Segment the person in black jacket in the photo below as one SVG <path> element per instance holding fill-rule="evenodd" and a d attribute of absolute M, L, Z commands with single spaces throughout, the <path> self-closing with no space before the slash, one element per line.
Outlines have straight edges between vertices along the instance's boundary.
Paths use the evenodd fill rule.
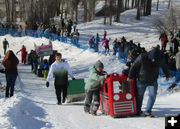
<path fill-rule="evenodd" d="M 159 71 L 160 67 L 162 67 L 163 71 L 164 72 L 166 77 L 166 81 L 170 80 L 169 79 L 169 72 L 167 66 L 162 59 L 161 56 L 162 55 L 160 49 L 159 51 L 159 47 L 156 47 L 149 52 L 144 53 L 137 57 L 137 58 L 131 68 L 128 75 L 128 79 L 126 80 L 130 81 L 135 77 L 137 77 L 137 83 L 136 81 L 137 89 L 137 109 L 139 116 L 142 112 L 141 109 L 143 98 L 146 88 L 148 88 L 149 94 L 149 96 L 145 113 L 145 116 L 153 117 L 153 115 L 151 113 L 152 108 L 154 104 L 156 98 L 158 86 L 157 79 L 158 79 Z"/>

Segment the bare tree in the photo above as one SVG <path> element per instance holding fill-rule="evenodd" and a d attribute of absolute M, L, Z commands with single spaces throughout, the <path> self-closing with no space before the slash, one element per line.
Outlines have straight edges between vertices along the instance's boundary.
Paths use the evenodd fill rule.
<path fill-rule="evenodd" d="M 122 6 L 123 8 L 123 0 L 119 0 L 117 1 L 116 14 L 116 20 L 114 21 L 119 22 L 120 22 L 120 14 L 123 9 Z"/>
<path fill-rule="evenodd" d="M 113 7 L 113 0 L 109 0 L 109 24 L 112 25 L 112 16 L 113 14 L 112 15 L 113 11 L 112 13 Z"/>
<path fill-rule="evenodd" d="M 156 11 L 158 11 L 159 4 L 159 0 L 157 0 L 157 4 Z"/>
<path fill-rule="evenodd" d="M 87 0 L 83 0 L 84 9 L 84 13 L 83 20 L 85 22 L 87 22 Z"/>
<path fill-rule="evenodd" d="M 107 0 L 105 0 L 105 4 L 104 9 L 105 7 L 104 16 L 104 24 L 106 24 L 107 11 Z"/>
<path fill-rule="evenodd" d="M 5 0 L 6 12 L 6 18 L 7 22 L 10 22 L 10 4 L 9 0 Z"/>
<path fill-rule="evenodd" d="M 174 13 L 179 12 L 178 10 L 176 11 L 174 7 L 172 5 L 172 1 L 170 1 L 169 9 L 168 10 L 167 14 L 163 15 L 162 16 L 161 18 L 157 18 L 154 22 L 155 23 L 153 23 L 156 28 L 159 32 L 165 31 L 165 32 L 170 34 L 172 31 L 173 33 L 176 32 L 178 27 L 177 26 L 177 21 L 176 23 L 178 16 Z"/>
<path fill-rule="evenodd" d="M 140 20 L 140 16 L 141 8 L 141 0 L 137 0 L 137 10 L 136 19 L 139 20 Z"/>

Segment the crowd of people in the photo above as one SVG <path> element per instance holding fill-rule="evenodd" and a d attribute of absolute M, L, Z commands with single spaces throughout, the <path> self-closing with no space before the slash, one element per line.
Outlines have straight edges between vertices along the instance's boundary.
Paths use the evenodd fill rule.
<path fill-rule="evenodd" d="M 154 46 L 148 53 L 145 48 L 140 46 L 140 43 L 137 44 L 133 43 L 133 40 L 127 41 L 124 35 L 119 41 L 117 37 L 112 41 L 113 51 L 113 55 L 119 54 L 119 58 L 124 59 L 126 56 L 126 61 L 127 69 L 124 69 L 122 73 L 123 75 L 128 77 L 127 81 L 136 81 L 137 110 L 137 116 L 142 114 L 141 108 L 144 94 L 147 88 L 149 92 L 149 96 L 147 106 L 145 112 L 145 116 L 153 117 L 152 110 L 153 106 L 155 102 L 157 93 L 158 85 L 157 81 L 159 73 L 161 67 L 166 77 L 166 81 L 168 81 L 172 71 L 176 72 L 175 78 L 176 76 L 175 82 L 171 85 L 169 89 L 175 88 L 180 79 L 180 54 L 179 49 L 180 31 L 176 34 L 171 33 L 169 38 L 164 31 L 160 36 L 158 40 L 161 40 L 161 45 Z M 28 54 L 26 50 L 26 46 L 22 44 L 22 48 L 15 53 L 17 54 L 21 51 L 21 63 L 31 65 L 31 71 L 39 76 L 43 73 L 43 77 L 46 78 L 46 86 L 49 87 L 49 82 L 55 77 L 54 83 L 56 92 L 57 104 L 60 105 L 65 102 L 67 94 L 68 78 L 68 74 L 71 76 L 72 80 L 75 80 L 68 62 L 62 59 L 62 55 L 55 50 L 51 56 L 50 54 L 49 60 L 45 59 L 41 56 L 40 57 L 34 49 Z M 103 72 L 104 64 L 99 60 L 88 70 L 91 72 L 85 85 L 85 91 L 86 95 L 84 107 L 84 111 L 93 115 L 96 115 L 99 105 L 100 100 L 99 98 L 100 86 L 103 80 L 109 76 L 104 70 Z M 7 81 L 5 97 L 12 97 L 14 93 L 14 89 L 15 81 L 18 75 L 17 70 L 17 66 L 19 61 L 14 52 L 10 50 L 6 52 L 7 48 L 9 44 L 6 38 L 2 42 L 5 56 L 2 62 L 6 70 L 0 70 L 1 72 L 6 74 L 6 83 Z M 99 44 L 101 40 L 97 32 L 96 37 L 92 37 L 89 41 L 89 46 L 99 52 Z M 107 38 L 107 31 L 105 31 L 102 40 L 102 44 L 104 47 L 106 56 L 108 54 L 110 49 L 109 44 L 110 39 Z M 65 24 L 62 18 L 60 22 L 61 26 L 59 31 L 61 36 L 63 36 L 64 28 Z M 67 31 L 67 36 L 71 36 L 71 29 L 66 27 Z M 69 25 L 72 29 L 72 21 L 68 20 Z M 37 24 L 33 26 L 34 30 L 38 29 Z M 73 33 L 77 32 L 76 26 L 75 24 Z M 169 44 L 170 48 L 167 52 L 167 44 Z"/>
<path fill-rule="evenodd" d="M 122 60 L 125 56 L 127 57 L 126 62 L 127 68 L 122 71 L 123 75 L 128 77 L 126 81 L 131 81 L 135 80 L 137 104 L 137 116 L 142 115 L 142 109 L 141 111 L 142 105 L 143 97 L 147 88 L 149 93 L 147 105 L 145 111 L 145 117 L 155 117 L 152 113 L 152 109 L 155 102 L 157 93 L 158 85 L 157 81 L 159 74 L 160 69 L 162 69 L 165 75 L 167 82 L 174 71 L 175 73 L 175 82 L 169 86 L 169 89 L 173 89 L 179 83 L 180 79 L 180 52 L 178 48 L 180 44 L 180 29 L 179 32 L 176 34 L 171 33 L 169 39 L 164 31 L 160 36 L 161 44 L 154 47 L 148 52 L 142 47 L 138 44 L 134 44 L 132 40 L 128 41 L 123 36 L 119 42 L 117 38 L 114 39 L 113 43 L 113 56 L 118 52 Z M 97 110 L 100 102 L 99 98 L 100 82 L 107 77 L 102 71 L 104 67 L 102 62 L 97 62 L 90 70 L 90 75 L 87 82 L 85 87 L 86 91 L 86 96 L 84 108 L 84 111 L 93 114 L 91 115 L 96 115 Z M 106 38 L 108 32 L 104 32 L 103 44 L 105 48 L 105 53 L 109 51 L 108 43 L 106 43 L 110 41 Z M 92 37 L 89 42 L 90 48 L 92 45 L 92 40 L 96 41 L 94 37 Z M 166 46 L 168 43 L 170 47 L 169 52 L 166 47 Z M 95 75 L 97 79 L 93 80 Z M 97 41 L 95 46 L 98 46 Z M 94 101 L 91 99 L 94 98 Z M 96 37 L 98 37 L 98 33 Z M 99 68 L 97 68 L 100 67 L 100 71 Z"/>
<path fill-rule="evenodd" d="M 51 40 L 58 40 L 62 41 L 67 42 L 67 37 L 71 39 L 71 42 L 76 44 L 78 43 L 80 34 L 79 33 L 77 27 L 77 22 L 74 21 L 74 23 L 71 19 L 67 19 L 66 21 L 63 19 L 62 19 L 57 23 L 55 25 L 55 23 L 51 25 L 49 24 L 40 23 L 36 22 L 32 23 L 32 25 L 29 24 L 28 21 L 25 21 L 24 26 L 23 28 L 23 25 L 19 25 L 11 23 L 8 23 L 4 24 L 0 23 L 0 28 L 1 30 L 0 35 L 4 35 L 8 33 L 9 33 L 14 36 L 18 36 L 20 37 L 25 35 L 36 37 L 45 37 Z"/>

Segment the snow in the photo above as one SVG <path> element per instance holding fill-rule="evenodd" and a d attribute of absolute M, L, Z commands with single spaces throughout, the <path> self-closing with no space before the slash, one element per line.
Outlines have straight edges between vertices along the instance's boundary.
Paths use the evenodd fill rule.
<path fill-rule="evenodd" d="M 85 129 L 113 129 L 117 128 L 126 129 L 165 129 L 165 114 L 180 114 L 180 99 L 176 99 L 180 97 L 179 92 L 175 93 L 166 92 L 166 90 L 170 83 L 166 83 L 164 78 L 159 78 L 159 87 L 157 99 L 153 108 L 153 112 L 158 118 L 131 117 L 115 119 L 109 116 L 103 116 L 99 110 L 98 113 L 99 116 L 94 116 L 84 113 L 83 108 L 83 101 L 69 104 L 65 104 L 60 106 L 56 104 L 55 90 L 52 82 L 50 82 L 50 87 L 46 89 L 45 83 L 46 83 L 45 79 L 38 77 L 30 72 L 30 65 L 24 65 L 20 63 L 18 67 L 19 77 L 16 82 L 15 95 L 9 99 L 4 98 L 4 92 L 0 92 L 0 128 L 13 129 Z M 72 69 L 75 78 L 83 78 L 87 79 L 89 73 L 88 69 L 98 60 L 100 60 L 104 63 L 105 69 L 108 73 L 121 73 L 125 66 L 125 64 L 119 61 L 116 56 L 112 56 L 112 45 L 110 55 L 106 56 L 101 52 L 97 53 L 90 52 L 87 48 L 88 46 L 88 40 L 90 37 L 98 32 L 102 38 L 104 29 L 107 30 L 107 36 L 111 38 L 111 42 L 116 37 L 120 37 L 125 36 L 129 40 L 134 40 L 134 42 L 138 42 L 148 50 L 152 47 L 160 43 L 159 38 L 158 40 L 159 34 L 152 26 L 152 22 L 154 18 L 167 11 L 165 7 L 167 7 L 167 3 L 159 6 L 159 11 L 155 11 L 155 6 L 153 6 L 152 15 L 147 17 L 142 17 L 140 21 L 135 20 L 136 11 L 135 9 L 124 12 L 121 16 L 121 23 L 115 23 L 111 26 L 108 25 L 104 26 L 102 17 L 92 22 L 79 24 L 78 26 L 81 36 L 81 47 L 85 49 L 78 48 L 74 46 L 56 41 L 53 42 L 53 49 L 57 50 L 62 53 L 62 55 L 69 63 Z M 38 45 L 43 43 L 48 45 L 48 40 L 44 38 L 20 37 L 12 37 L 10 35 L 0 36 L 0 43 L 5 38 L 10 42 L 10 49 L 16 52 L 25 44 L 29 53 L 31 49 L 34 49 L 34 42 Z M 0 73 L 0 80 L 4 85 L 5 81 L 5 76 Z M 143 111 L 147 101 L 147 92 L 143 103 Z M 3 48 L 0 46 L 0 53 L 3 59 Z M 102 45 L 99 51 L 103 50 Z M 21 59 L 20 58 L 20 54 L 16 55 Z M 169 81 L 172 82 L 173 78 Z"/>

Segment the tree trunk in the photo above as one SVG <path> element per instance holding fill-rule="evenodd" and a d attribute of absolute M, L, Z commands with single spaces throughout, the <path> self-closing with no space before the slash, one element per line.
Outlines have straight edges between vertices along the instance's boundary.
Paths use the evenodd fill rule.
<path fill-rule="evenodd" d="M 139 20 L 140 20 L 140 7 L 141 3 L 140 5 L 140 0 L 137 0 L 137 10 L 136 19 Z"/>
<path fill-rule="evenodd" d="M 15 22 L 15 15 L 16 11 L 15 8 L 16 10 L 15 5 L 15 0 L 12 0 L 11 5 L 11 21 L 14 22 Z"/>
<path fill-rule="evenodd" d="M 95 6 L 96 0 L 92 0 L 92 20 L 95 20 Z"/>
<path fill-rule="evenodd" d="M 156 11 L 158 11 L 159 1 L 160 0 L 157 0 L 157 4 Z"/>
<path fill-rule="evenodd" d="M 147 0 L 147 12 L 146 13 L 147 15 L 151 15 L 151 12 L 152 0 Z"/>
<path fill-rule="evenodd" d="M 92 1 L 90 0 L 88 0 L 88 22 L 92 21 L 91 20 L 91 15 L 92 17 L 91 13 L 92 15 L 92 3 L 91 5 Z"/>
<path fill-rule="evenodd" d="M 76 5 L 75 10 L 75 19 L 78 24 L 78 5 Z"/>
<path fill-rule="evenodd" d="M 104 17 L 104 24 L 106 24 L 106 19 L 107 15 L 106 11 L 107 13 L 106 9 L 107 11 L 107 0 L 105 0 L 105 4 L 104 8 L 105 6 Z"/>
<path fill-rule="evenodd" d="M 64 6 L 65 4 L 64 0 L 62 0 L 61 3 L 61 19 L 63 19 L 64 10 Z"/>
<path fill-rule="evenodd" d="M 168 9 L 169 9 L 171 1 L 172 0 L 169 0 L 168 5 Z"/>
<path fill-rule="evenodd" d="M 5 0 L 6 10 L 6 21 L 9 22 L 10 22 L 10 9 L 9 4 L 10 6 L 9 0 Z"/>
<path fill-rule="evenodd" d="M 84 10 L 84 14 L 83 21 L 86 22 L 87 22 L 87 0 L 83 0 Z"/>
<path fill-rule="evenodd" d="M 112 13 L 113 7 L 113 0 L 110 0 L 109 3 L 110 7 L 109 8 L 109 14 L 110 12 L 109 19 L 109 24 L 112 25 L 112 15 L 113 11 Z"/>
<path fill-rule="evenodd" d="M 117 3 L 118 1 L 116 9 L 116 18 L 115 22 L 120 22 L 120 13 L 122 5 L 122 0 L 118 0 Z"/>
<path fill-rule="evenodd" d="M 132 0 L 131 8 L 134 8 L 134 0 Z"/>

